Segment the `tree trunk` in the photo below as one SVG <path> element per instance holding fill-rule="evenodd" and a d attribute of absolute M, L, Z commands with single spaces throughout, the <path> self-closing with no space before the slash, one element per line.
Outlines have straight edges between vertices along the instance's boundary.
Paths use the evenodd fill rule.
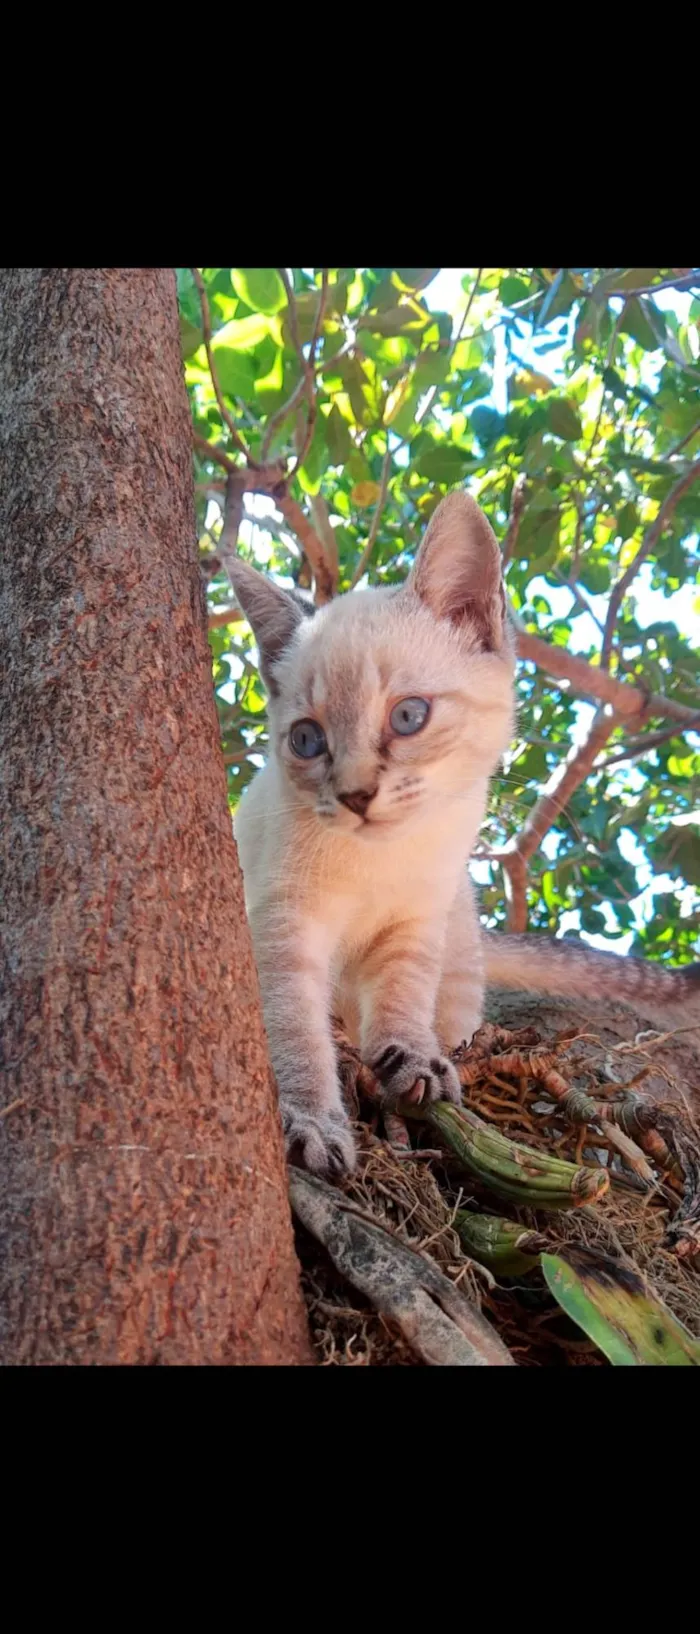
<path fill-rule="evenodd" d="M 168 269 L 10 269 L 0 273 L 0 615 L 2 828 L 0 838 L 0 1359 L 5 1363 L 301 1363 L 312 1359 L 292 1237 L 281 1132 L 268 1061 L 220 752 L 194 522 L 190 424 L 180 358 L 174 274 Z"/>

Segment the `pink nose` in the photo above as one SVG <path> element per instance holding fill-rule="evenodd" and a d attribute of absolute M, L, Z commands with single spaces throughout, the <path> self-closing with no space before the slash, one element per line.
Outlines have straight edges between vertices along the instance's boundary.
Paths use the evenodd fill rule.
<path fill-rule="evenodd" d="M 368 806 L 375 796 L 377 792 L 376 788 L 370 791 L 360 789 L 347 793 L 338 793 L 338 799 L 353 812 L 361 817 L 365 816 Z"/>

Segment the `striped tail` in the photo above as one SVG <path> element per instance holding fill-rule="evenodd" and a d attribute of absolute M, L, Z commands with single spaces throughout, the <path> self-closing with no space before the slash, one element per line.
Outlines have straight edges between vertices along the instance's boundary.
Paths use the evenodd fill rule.
<path fill-rule="evenodd" d="M 640 1022 L 647 1020 L 664 1030 L 685 1027 L 700 1029 L 700 962 L 669 970 L 655 963 L 594 949 L 586 945 L 535 934 L 517 935 L 487 931 L 483 933 L 487 985 L 573 998 L 584 1005 L 609 1000 L 623 1001 L 636 1012 Z"/>

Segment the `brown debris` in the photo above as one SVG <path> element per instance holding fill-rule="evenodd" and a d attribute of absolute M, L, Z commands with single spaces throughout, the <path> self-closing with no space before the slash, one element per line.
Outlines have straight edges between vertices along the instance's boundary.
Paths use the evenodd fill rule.
<path fill-rule="evenodd" d="M 648 1101 L 642 1093 L 651 1044 L 644 1040 L 612 1050 L 593 1035 L 567 1028 L 545 1044 L 533 1027 L 512 1030 L 487 1023 L 453 1055 L 465 1090 L 464 1107 L 514 1140 L 608 1172 L 612 1186 L 601 1202 L 551 1216 L 528 1209 L 511 1209 L 455 1176 L 446 1154 L 432 1151 L 429 1132 L 411 1119 L 408 1130 L 400 1116 L 381 1113 L 377 1083 L 337 1024 L 334 1032 L 345 1099 L 355 1123 L 360 1155 L 357 1172 L 341 1188 L 354 1207 L 424 1255 L 487 1317 L 519 1366 L 608 1366 L 606 1360 L 553 1303 L 537 1274 L 522 1283 L 499 1282 L 466 1255 L 454 1225 L 457 1208 L 479 1208 L 510 1215 L 544 1236 L 552 1249 L 569 1242 L 621 1259 L 638 1270 L 691 1333 L 700 1337 L 700 1138 L 691 1118 L 676 1102 Z M 318 1243 L 300 1228 L 298 1242 L 313 1340 L 321 1365 L 424 1366 L 399 1329 L 341 1276 Z M 611 1082 L 611 1055 L 617 1062 L 632 1054 L 632 1069 L 625 1084 Z"/>

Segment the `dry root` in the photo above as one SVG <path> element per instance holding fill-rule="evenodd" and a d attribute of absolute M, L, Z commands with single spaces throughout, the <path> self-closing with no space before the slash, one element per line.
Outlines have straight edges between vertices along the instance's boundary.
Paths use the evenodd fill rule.
<path fill-rule="evenodd" d="M 611 1051 L 592 1036 L 566 1031 L 544 1045 L 532 1027 L 515 1031 L 487 1024 L 453 1056 L 465 1091 L 465 1107 L 512 1140 L 608 1174 L 611 1186 L 600 1202 L 553 1215 L 497 1202 L 475 1179 L 455 1170 L 446 1153 L 435 1150 L 435 1132 L 396 1116 L 381 1119 L 377 1084 L 339 1028 L 335 1036 L 346 1103 L 355 1123 L 361 1158 L 356 1174 L 342 1186 L 348 1202 L 432 1261 L 489 1320 L 519 1365 L 607 1365 L 602 1355 L 559 1311 L 536 1276 L 520 1282 L 501 1281 L 467 1255 L 457 1228 L 465 1210 L 506 1214 L 555 1250 L 558 1244 L 580 1244 L 635 1267 L 692 1335 L 700 1336 L 700 1139 L 691 1119 L 675 1104 L 650 1101 L 640 1094 L 654 1042 L 618 1046 L 617 1064 L 633 1056 L 629 1081 L 621 1086 L 610 1081 Z M 327 1365 L 422 1365 L 397 1323 L 351 1287 L 315 1241 L 300 1229 L 299 1244 L 312 1331 L 321 1361 Z"/>

